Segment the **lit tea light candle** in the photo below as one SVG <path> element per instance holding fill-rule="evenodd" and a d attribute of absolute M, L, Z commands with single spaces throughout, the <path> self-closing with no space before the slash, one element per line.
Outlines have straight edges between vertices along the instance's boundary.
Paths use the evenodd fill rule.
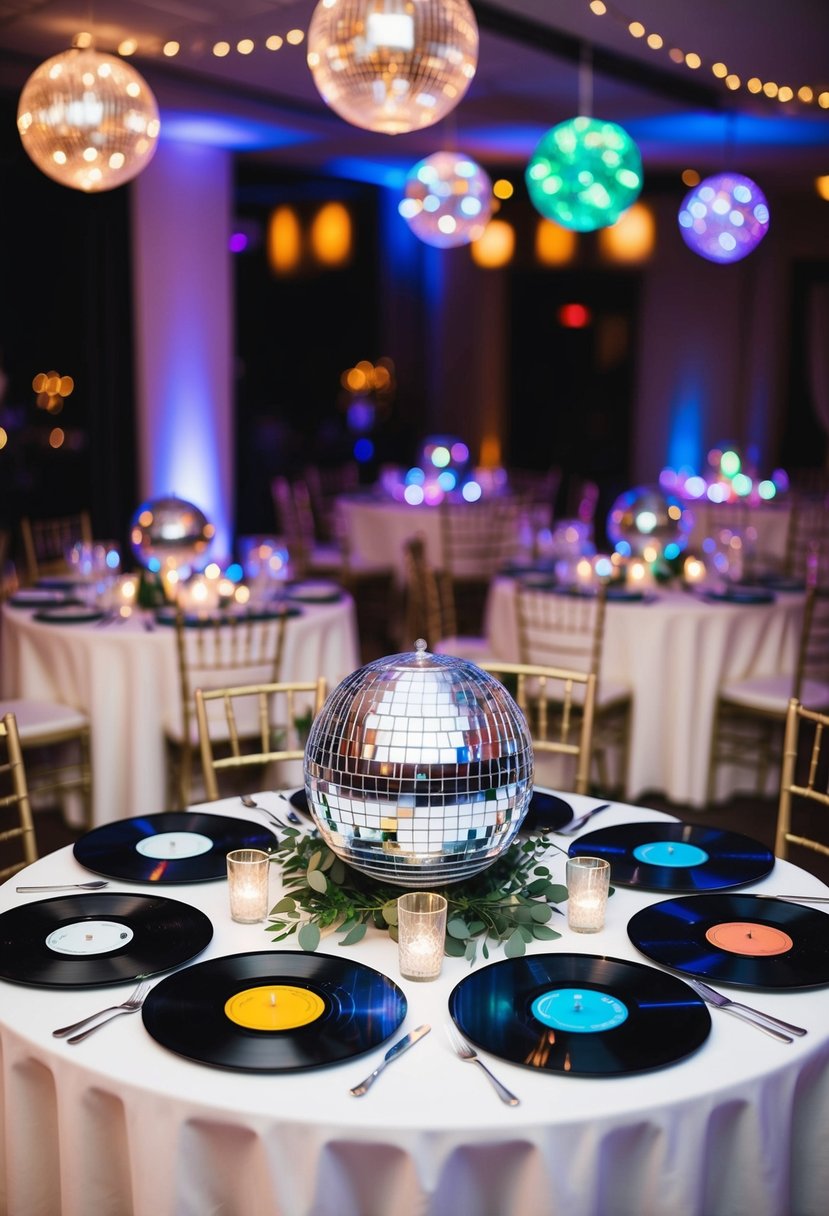
<path fill-rule="evenodd" d="M 636 589 L 642 589 L 648 584 L 650 576 L 649 568 L 645 562 L 641 559 L 636 558 L 631 560 L 628 564 L 627 571 L 627 581 L 630 586 Z"/>
<path fill-rule="evenodd" d="M 567 914 L 569 927 L 576 932 L 595 932 L 604 928 L 606 907 L 609 890 L 610 866 L 605 859 L 593 857 L 580 856 L 567 859 L 566 880 L 568 892 Z"/>
<path fill-rule="evenodd" d="M 269 897 L 269 875 L 270 857 L 265 851 L 254 849 L 232 850 L 227 856 L 227 867 L 231 918 L 238 923 L 257 923 L 267 916 Z"/>
<path fill-rule="evenodd" d="M 580 587 L 587 588 L 592 587 L 595 582 L 595 573 L 593 565 L 590 559 L 583 557 L 577 562 L 575 570 L 576 578 L 577 582 Z"/>
<path fill-rule="evenodd" d="M 445 946 L 447 899 L 435 893 L 417 891 L 407 893 L 399 897 L 397 902 L 398 922 L 398 944 L 400 973 L 405 978 L 416 980 L 432 980 L 440 974 Z"/>
<path fill-rule="evenodd" d="M 690 586 L 700 585 L 706 577 L 706 568 L 704 562 L 697 558 L 688 556 L 685 560 L 683 568 L 683 577 L 686 584 Z"/>

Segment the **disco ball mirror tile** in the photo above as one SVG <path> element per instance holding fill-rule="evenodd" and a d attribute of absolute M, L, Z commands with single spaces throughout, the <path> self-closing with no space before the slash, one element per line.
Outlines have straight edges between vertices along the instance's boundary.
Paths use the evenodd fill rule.
<path fill-rule="evenodd" d="M 466 879 L 493 863 L 514 837 L 526 813 L 532 789 L 533 767 L 532 740 L 523 714 L 504 685 L 470 662 L 450 656 L 428 654 L 421 642 L 417 651 L 383 658 L 356 670 L 337 686 L 314 721 L 305 752 L 305 782 L 311 812 L 326 843 L 342 860 L 374 878 L 407 887 L 436 887 Z"/>

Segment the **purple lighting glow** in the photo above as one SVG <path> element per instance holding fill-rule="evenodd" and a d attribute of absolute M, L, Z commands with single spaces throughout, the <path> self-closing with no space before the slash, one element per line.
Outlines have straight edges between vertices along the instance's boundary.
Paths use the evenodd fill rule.
<path fill-rule="evenodd" d="M 705 179 L 686 195 L 679 212 L 678 219 L 681 236 L 690 249 L 707 260 L 719 263 L 731 263 L 742 259 L 752 252 L 768 231 L 769 213 L 767 201 L 762 191 L 750 178 L 736 173 L 721 173 Z"/>

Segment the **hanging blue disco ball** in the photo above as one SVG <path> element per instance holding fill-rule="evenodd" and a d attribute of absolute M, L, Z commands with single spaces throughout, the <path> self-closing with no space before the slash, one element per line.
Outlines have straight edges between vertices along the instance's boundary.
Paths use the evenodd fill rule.
<path fill-rule="evenodd" d="M 642 556 L 651 562 L 661 558 L 672 559 L 685 549 L 694 523 L 693 514 L 677 496 L 665 492 L 658 486 L 639 486 L 624 492 L 614 502 L 607 519 L 606 531 L 617 552 L 625 556 Z"/>
<path fill-rule="evenodd" d="M 743 175 L 729 172 L 714 175 L 703 180 L 686 195 L 679 212 L 678 219 L 681 236 L 690 249 L 700 256 L 716 263 L 731 263 L 742 259 L 753 251 L 766 234 L 769 224 L 769 210 L 766 198 L 754 181 Z"/>
<path fill-rule="evenodd" d="M 540 140 L 526 169 L 525 178 L 532 203 L 542 215 L 566 228 L 578 231 L 591 231 L 612 225 L 635 201 L 642 189 L 643 174 L 641 157 L 637 146 L 624 129 L 615 123 L 580 116 L 553 127 Z"/>
<path fill-rule="evenodd" d="M 485 171 L 467 156 L 444 151 L 436 153 L 417 163 L 407 175 L 404 198 L 400 202 L 398 210 L 416 236 L 428 244 L 441 248 L 470 244 L 482 236 L 492 212 L 492 183 Z"/>

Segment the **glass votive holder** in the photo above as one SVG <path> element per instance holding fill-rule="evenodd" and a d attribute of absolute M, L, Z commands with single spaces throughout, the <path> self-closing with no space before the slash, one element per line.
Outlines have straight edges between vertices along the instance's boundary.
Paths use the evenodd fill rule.
<path fill-rule="evenodd" d="M 610 863 L 602 858 L 586 856 L 568 858 L 566 865 L 566 882 L 568 893 L 567 913 L 568 927 L 576 932 L 596 932 L 604 928 L 606 907 L 609 891 Z"/>
<path fill-rule="evenodd" d="M 238 923 L 255 923 L 264 920 L 268 911 L 270 854 L 258 849 L 239 849 L 227 853 L 227 868 L 231 918 Z"/>
<path fill-rule="evenodd" d="M 401 975 L 407 979 L 422 981 L 436 979 L 440 973 L 444 954 L 447 912 L 447 900 L 441 895 L 429 892 L 415 891 L 399 896 L 397 901 L 399 966 Z"/>

